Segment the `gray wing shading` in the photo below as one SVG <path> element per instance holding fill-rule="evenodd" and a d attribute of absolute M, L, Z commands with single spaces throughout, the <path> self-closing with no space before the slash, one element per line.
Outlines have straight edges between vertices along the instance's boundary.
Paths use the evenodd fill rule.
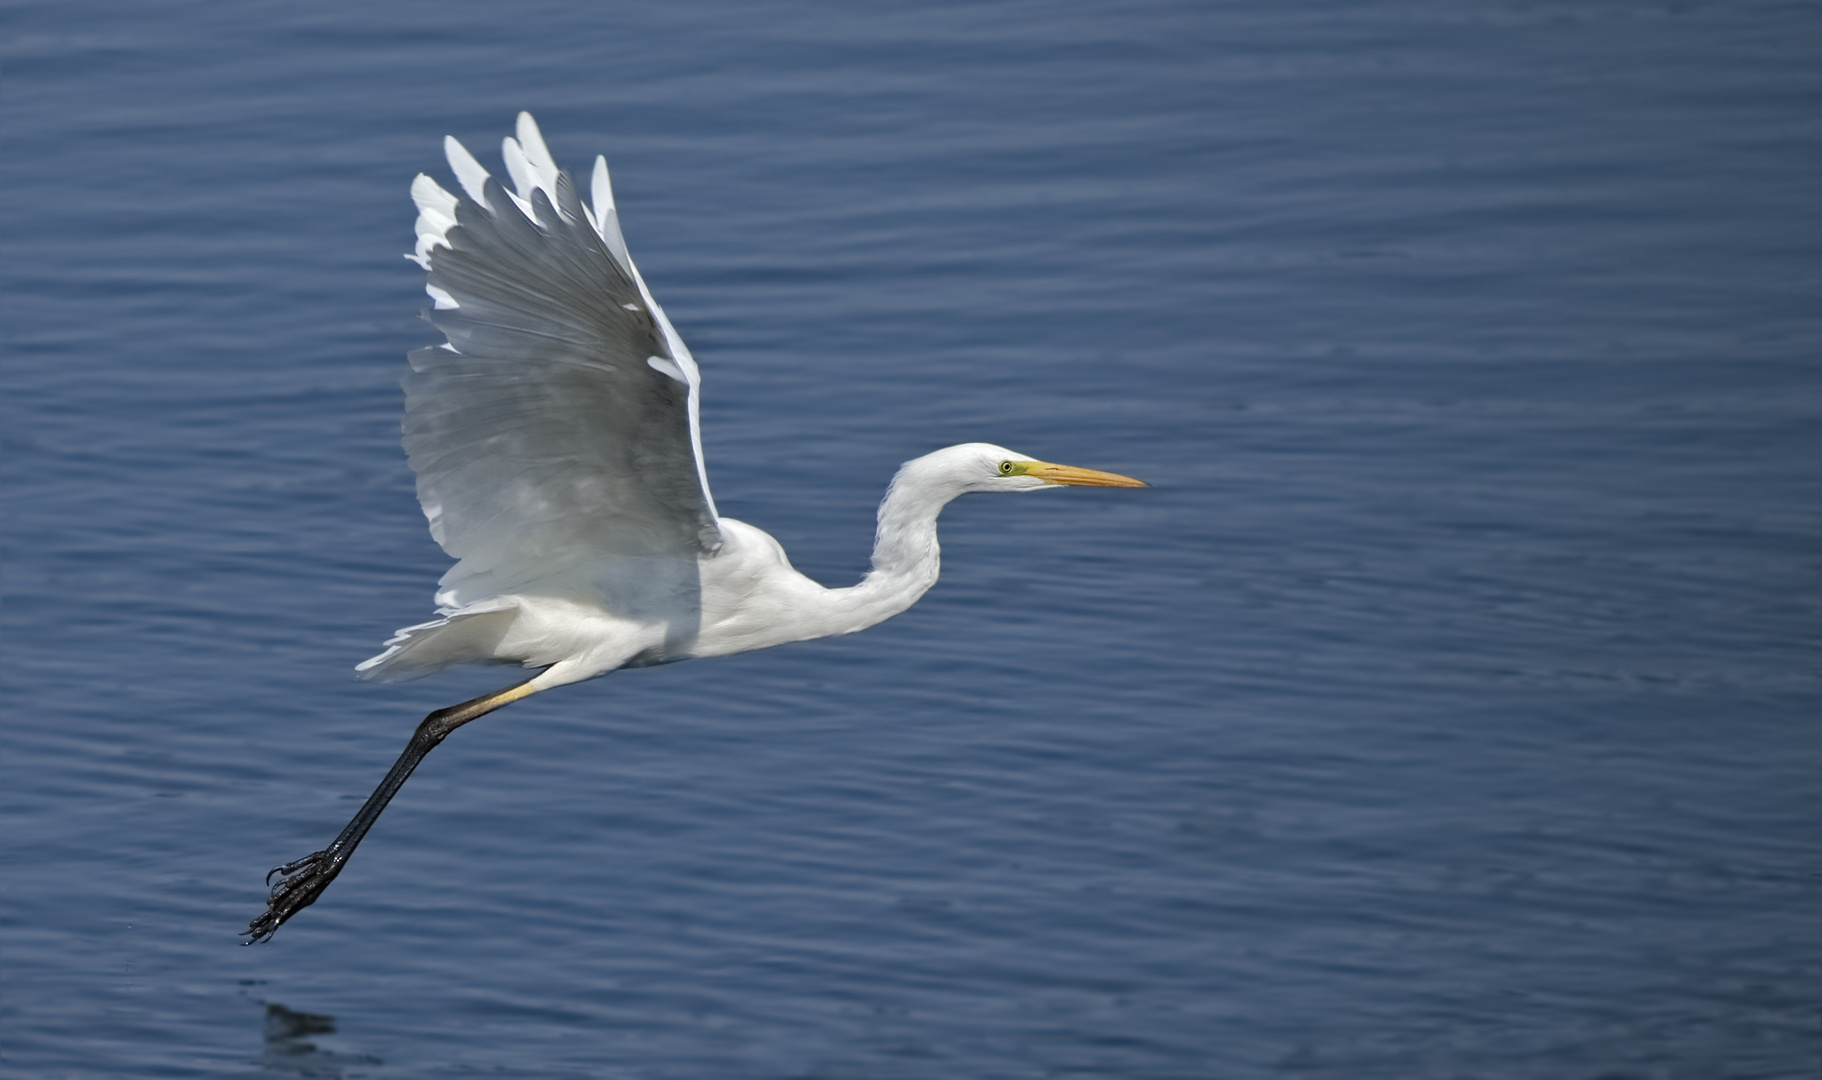
<path fill-rule="evenodd" d="M 411 353 L 403 440 L 433 537 L 458 563 L 443 577 L 437 603 L 446 612 L 507 592 L 540 592 L 539 582 L 575 584 L 579 574 L 607 588 L 634 563 L 695 560 L 718 549 L 722 540 L 700 455 L 697 367 L 625 253 L 603 161 L 597 160 L 591 206 L 584 206 L 569 175 L 556 168 L 530 115 L 520 114 L 517 139 L 506 139 L 504 156 L 516 190 L 506 191 L 452 138 L 445 147 L 465 194 L 454 196 L 423 175 L 412 186 L 420 211 L 416 260 L 428 270 L 427 291 L 436 302 L 428 316 L 448 342 Z"/>

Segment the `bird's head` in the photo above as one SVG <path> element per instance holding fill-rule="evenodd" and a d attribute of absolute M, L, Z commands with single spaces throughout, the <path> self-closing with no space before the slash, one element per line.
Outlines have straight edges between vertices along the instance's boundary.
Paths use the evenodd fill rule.
<path fill-rule="evenodd" d="M 1041 461 L 1000 446 L 983 443 L 972 443 L 949 447 L 925 458 L 963 492 L 1001 492 L 1034 490 L 1062 486 L 1125 487 L 1148 487 L 1143 481 L 1117 474 Z"/>

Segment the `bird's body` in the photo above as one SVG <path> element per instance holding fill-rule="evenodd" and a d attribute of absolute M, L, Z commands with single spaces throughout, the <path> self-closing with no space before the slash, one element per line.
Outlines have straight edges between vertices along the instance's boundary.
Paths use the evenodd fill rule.
<path fill-rule="evenodd" d="M 613 577 L 583 585 L 561 578 L 530 583 L 515 593 L 487 597 L 450 610 L 435 621 L 402 630 L 386 650 L 357 669 L 369 678 L 410 677 L 460 662 L 513 662 L 546 669 L 531 682 L 538 690 L 584 680 L 621 668 L 725 655 L 862 630 L 909 608 L 937 581 L 941 564 L 936 524 L 941 508 L 966 489 L 963 472 L 984 472 L 1013 457 L 1012 452 L 989 444 L 964 444 L 909 462 L 899 474 L 915 481 L 895 484 L 881 505 L 872 569 L 856 586 L 829 589 L 794 570 L 782 546 L 765 531 L 732 518 L 718 518 L 720 545 L 712 554 L 688 552 L 678 558 L 621 559 L 611 569 Z"/>
<path fill-rule="evenodd" d="M 698 367 L 632 264 L 619 228 L 604 159 L 597 159 L 586 205 L 568 175 L 558 170 L 529 114 L 520 114 L 517 135 L 502 146 L 514 190 L 506 191 L 452 138 L 445 145 L 461 198 L 420 174 L 411 190 L 419 211 L 415 260 L 427 271 L 432 319 L 447 341 L 412 353 L 403 437 L 433 536 L 457 562 L 439 583 L 437 619 L 402 630 L 357 671 L 367 679 L 409 678 L 465 662 L 515 663 L 538 672 L 525 682 L 427 716 L 379 788 L 330 847 L 273 871 L 281 878 L 249 933 L 259 941 L 321 894 L 424 755 L 458 726 L 528 694 L 631 667 L 724 655 L 864 629 L 907 609 L 936 582 L 941 564 L 936 524 L 943 506 L 962 494 L 1078 486 L 1145 486 L 1127 477 L 1036 461 L 993 444 L 972 443 L 940 449 L 901 466 L 881 504 L 871 571 L 854 587 L 828 589 L 794 570 L 779 543 L 761 529 L 717 514 L 701 453 Z"/>

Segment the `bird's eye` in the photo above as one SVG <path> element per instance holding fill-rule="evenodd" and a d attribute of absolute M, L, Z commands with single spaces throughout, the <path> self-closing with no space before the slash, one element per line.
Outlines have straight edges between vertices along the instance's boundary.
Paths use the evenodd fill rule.
<path fill-rule="evenodd" d="M 1014 470 L 1014 463 L 1009 460 L 1000 462 L 999 470 L 999 474 L 1003 476 L 1009 476 L 1013 474 Z"/>

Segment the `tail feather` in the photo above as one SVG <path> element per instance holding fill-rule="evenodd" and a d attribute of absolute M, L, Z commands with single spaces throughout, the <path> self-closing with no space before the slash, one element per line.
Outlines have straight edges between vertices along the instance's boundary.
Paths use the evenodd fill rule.
<path fill-rule="evenodd" d="M 399 681 L 421 677 L 455 664 L 483 662 L 505 663 L 510 661 L 497 657 L 496 650 L 518 614 L 516 606 L 451 614 L 422 624 L 401 629 L 387 642 L 385 651 L 356 666 L 357 676 L 364 680 Z"/>

